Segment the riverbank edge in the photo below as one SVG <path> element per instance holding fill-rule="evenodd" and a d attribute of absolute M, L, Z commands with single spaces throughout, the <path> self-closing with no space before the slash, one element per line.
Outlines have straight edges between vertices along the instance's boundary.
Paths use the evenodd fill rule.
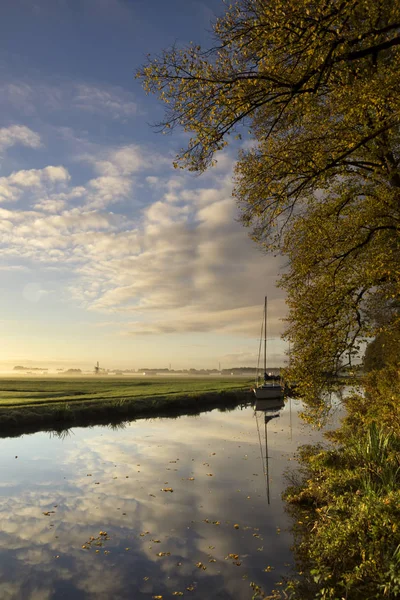
<path fill-rule="evenodd" d="M 163 417 L 176 417 L 188 414 L 198 414 L 214 408 L 222 410 L 232 409 L 242 404 L 250 404 L 253 394 L 247 389 L 240 388 L 236 389 L 216 392 L 168 395 L 146 396 L 138 398 L 116 398 L 104 400 L 94 399 L 88 401 L 68 403 L 69 402 L 34 406 L 0 408 L 0 437 L 13 437 L 26 433 L 33 433 L 41 431 L 54 431 L 59 432 L 74 427 L 83 427 L 108 424 L 115 425 L 140 418 Z"/>
<path fill-rule="evenodd" d="M 331 445 L 327 448 L 320 445 L 303 445 L 298 450 L 299 467 L 291 483 L 283 494 L 287 511 L 292 519 L 291 531 L 294 537 L 294 552 L 296 568 L 291 577 L 278 583 L 284 588 L 275 589 L 267 596 L 257 585 L 252 600 L 326 600 L 379 598 L 393 600 L 400 598 L 400 452 L 400 370 L 391 366 L 384 369 L 370 372 L 365 379 L 364 394 L 354 393 L 344 399 L 345 416 L 337 430 L 326 433 Z"/>

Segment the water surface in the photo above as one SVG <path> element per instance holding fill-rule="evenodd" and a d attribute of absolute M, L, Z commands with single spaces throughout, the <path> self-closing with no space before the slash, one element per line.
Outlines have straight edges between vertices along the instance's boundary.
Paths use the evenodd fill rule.
<path fill-rule="evenodd" d="M 256 582 L 267 594 L 283 576 L 289 574 L 292 565 L 290 523 L 279 495 L 286 486 L 283 473 L 292 463 L 293 454 L 300 443 L 308 443 L 314 434 L 298 419 L 299 403 L 292 400 L 268 426 L 269 481 L 270 499 L 268 504 L 261 452 L 265 455 L 263 415 L 259 413 L 260 439 L 252 407 L 226 412 L 212 411 L 201 415 L 167 419 L 139 420 L 118 429 L 103 427 L 75 428 L 65 438 L 43 433 L 0 440 L 0 598 L 4 600 L 91 599 L 102 600 L 172 598 L 183 594 L 185 598 L 246 600 L 252 597 L 250 582 Z"/>

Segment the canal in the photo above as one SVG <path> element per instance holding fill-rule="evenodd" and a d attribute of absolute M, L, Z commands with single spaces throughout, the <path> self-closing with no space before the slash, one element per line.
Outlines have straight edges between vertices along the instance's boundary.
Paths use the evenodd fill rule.
<path fill-rule="evenodd" d="M 291 573 L 292 564 L 290 522 L 280 496 L 287 484 L 284 473 L 295 467 L 294 454 L 299 445 L 322 438 L 299 419 L 300 401 L 289 400 L 279 415 L 268 422 L 268 479 L 266 474 L 264 415 L 249 406 L 226 412 L 215 410 L 196 416 L 132 421 L 119 428 L 99 427 L 73 429 L 62 435 L 39 433 L 0 440 L 0 597 L 4 600 L 96 599 L 113 600 L 185 597 L 195 599 L 248 600 L 253 595 L 250 583 L 255 582 L 268 594 L 281 579 Z"/>

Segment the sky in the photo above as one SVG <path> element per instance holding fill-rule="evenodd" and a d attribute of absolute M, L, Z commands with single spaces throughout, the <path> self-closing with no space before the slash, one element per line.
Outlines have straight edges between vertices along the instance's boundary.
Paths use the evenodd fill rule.
<path fill-rule="evenodd" d="M 172 160 L 188 138 L 182 131 L 164 137 L 150 125 L 163 118 L 163 105 L 153 96 L 147 96 L 134 76 L 148 53 L 155 55 L 172 44 L 182 46 L 192 41 L 210 45 L 211 22 L 225 9 L 221 0 L 4 0 L 0 4 L 0 333 L 0 370 L 16 365 L 91 368 L 98 360 L 103 368 L 214 368 L 256 364 L 264 297 L 268 294 L 269 366 L 283 365 L 286 345 L 278 338 L 284 328 L 285 304 L 283 291 L 275 288 L 282 260 L 266 255 L 249 237 L 249 233 L 238 221 L 239 212 L 232 194 L 232 173 L 238 148 L 230 147 L 218 156 L 218 165 L 200 176 L 173 169 Z"/>

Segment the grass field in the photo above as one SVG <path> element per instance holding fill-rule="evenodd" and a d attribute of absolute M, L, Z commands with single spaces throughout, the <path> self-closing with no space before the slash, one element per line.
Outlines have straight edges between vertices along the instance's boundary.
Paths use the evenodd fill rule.
<path fill-rule="evenodd" d="M 242 378 L 213 378 L 209 377 L 197 378 L 123 378 L 99 377 L 53 378 L 0 378 L 0 429 L 3 434 L 9 430 L 22 429 L 28 426 L 41 428 L 54 426 L 58 427 L 64 422 L 69 424 L 79 421 L 99 418 L 103 421 L 109 417 L 134 416 L 144 414 L 156 414 L 176 410 L 184 411 L 185 407 L 192 411 L 201 410 L 203 406 L 220 405 L 226 401 L 232 403 L 235 398 L 239 399 L 250 386 L 250 381 Z"/>

